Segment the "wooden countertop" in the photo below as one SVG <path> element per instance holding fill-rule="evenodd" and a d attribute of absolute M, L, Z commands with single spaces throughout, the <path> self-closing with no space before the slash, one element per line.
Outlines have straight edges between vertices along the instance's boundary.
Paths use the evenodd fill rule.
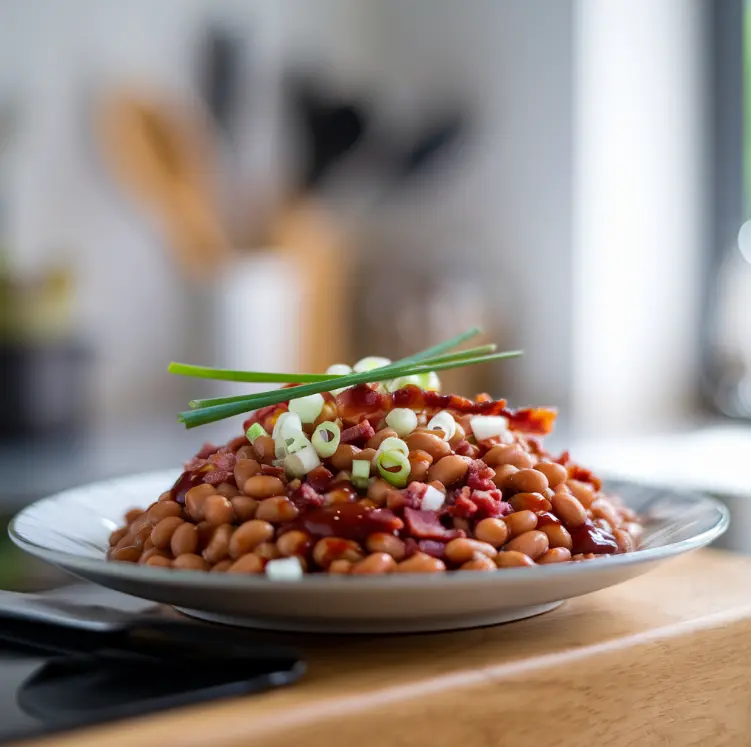
<path fill-rule="evenodd" d="M 567 602 L 552 613 L 510 624 L 462 632 L 404 636 L 295 639 L 309 662 L 309 673 L 296 685 L 273 692 L 191 708 L 37 742 L 40 747 L 162 747 L 166 745 L 231 747 L 304 745 L 308 747 L 409 745 L 493 747 L 576 747 L 606 744 L 610 747 L 647 747 L 654 745 L 718 747 L 747 746 L 751 737 L 751 559 L 706 549 L 668 563 L 649 574 L 616 587 Z"/>

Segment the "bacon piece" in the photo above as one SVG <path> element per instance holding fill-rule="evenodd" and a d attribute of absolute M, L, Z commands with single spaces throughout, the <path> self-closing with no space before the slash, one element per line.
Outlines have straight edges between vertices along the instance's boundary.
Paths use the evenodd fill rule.
<path fill-rule="evenodd" d="M 333 473 L 322 465 L 320 465 L 307 474 L 306 480 L 315 491 L 323 492 L 327 489 L 333 477 Z"/>
<path fill-rule="evenodd" d="M 386 493 L 386 504 L 387 508 L 393 511 L 399 512 L 408 507 L 415 509 L 419 509 L 421 504 L 421 499 L 414 494 L 410 495 L 405 491 L 401 491 L 394 489 Z"/>
<path fill-rule="evenodd" d="M 592 473 L 592 471 L 577 464 L 569 464 L 567 467 L 569 478 L 579 481 L 590 483 L 597 492 L 602 489 L 602 481 Z"/>
<path fill-rule="evenodd" d="M 266 418 L 277 410 L 286 411 L 288 407 L 287 403 L 281 403 L 266 406 L 255 411 L 243 422 L 243 429 L 246 431 L 254 424 L 258 422 L 262 423 Z"/>
<path fill-rule="evenodd" d="M 466 492 L 466 494 L 461 494 L 456 497 L 453 505 L 447 509 L 449 515 L 462 518 L 470 518 L 479 511 L 477 505 L 470 499 L 469 495 L 470 489 L 465 487 L 461 490 Z"/>
<path fill-rule="evenodd" d="M 472 451 L 472 445 L 465 439 L 460 440 L 454 448 L 454 452 L 458 455 L 463 456 L 469 456 Z"/>
<path fill-rule="evenodd" d="M 487 491 L 492 490 L 496 487 L 492 479 L 495 475 L 495 471 L 481 460 L 476 460 L 470 462 L 468 471 L 467 486 L 472 489 Z"/>
<path fill-rule="evenodd" d="M 446 543 L 434 540 L 420 540 L 417 544 L 418 551 L 425 553 L 433 557 L 441 559 L 445 556 L 445 544 Z"/>
<path fill-rule="evenodd" d="M 554 460 L 555 462 L 564 466 L 570 461 L 570 456 L 569 451 L 564 451 L 559 457 Z"/>
<path fill-rule="evenodd" d="M 203 480 L 204 483 L 216 486 L 223 482 L 225 482 L 235 478 L 233 471 L 227 470 L 213 469 L 205 473 Z"/>
<path fill-rule="evenodd" d="M 404 540 L 405 550 L 405 558 L 410 558 L 416 553 L 420 551 L 418 541 L 413 538 L 409 537 Z"/>
<path fill-rule="evenodd" d="M 264 464 L 261 464 L 261 473 L 264 475 L 272 476 L 281 478 L 285 473 L 284 467 Z"/>
<path fill-rule="evenodd" d="M 353 426 L 342 431 L 340 435 L 340 443 L 346 444 L 361 440 L 366 440 L 370 438 L 375 434 L 375 430 L 367 419 L 366 419 Z"/>
<path fill-rule="evenodd" d="M 228 450 L 235 452 L 243 446 L 248 444 L 248 441 L 245 435 L 234 438 L 230 441 L 227 446 Z"/>
<path fill-rule="evenodd" d="M 339 415 L 348 422 L 357 422 L 366 417 L 373 416 L 386 410 L 390 409 L 388 405 L 390 400 L 388 396 L 377 391 L 366 384 L 362 384 L 346 389 L 335 398 Z"/>
<path fill-rule="evenodd" d="M 439 540 L 447 541 L 453 539 L 466 536 L 462 530 L 452 529 L 448 529 L 442 525 L 436 512 L 417 510 L 408 507 L 404 509 L 404 519 L 408 530 L 412 537 L 420 539 Z"/>
<path fill-rule="evenodd" d="M 290 499 L 296 507 L 302 510 L 308 508 L 318 508 L 324 505 L 325 501 L 324 496 L 320 493 L 310 484 L 306 482 L 301 484 L 299 488 L 290 495 Z"/>
<path fill-rule="evenodd" d="M 495 518 L 506 515 L 513 510 L 510 504 L 502 501 L 502 495 L 500 490 L 496 489 L 490 490 L 473 490 L 469 499 L 477 508 L 476 518 Z"/>
<path fill-rule="evenodd" d="M 214 454 L 219 451 L 220 447 L 217 446 L 210 443 L 205 443 L 199 451 L 195 456 L 195 459 L 207 459 Z"/>

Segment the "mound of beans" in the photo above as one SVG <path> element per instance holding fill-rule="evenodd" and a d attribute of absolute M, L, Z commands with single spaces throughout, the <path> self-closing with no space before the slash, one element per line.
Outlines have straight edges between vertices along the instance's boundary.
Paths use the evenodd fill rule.
<path fill-rule="evenodd" d="M 110 539 L 108 559 L 173 569 L 262 575 L 270 560 L 297 557 L 304 572 L 340 574 L 432 573 L 456 570 L 484 571 L 586 560 L 637 549 L 643 529 L 636 514 L 613 495 L 603 494 L 599 479 L 564 455 L 556 458 L 546 452 L 538 438 L 514 431 L 478 443 L 471 434 L 468 418 L 457 415 L 457 431 L 448 442 L 441 433 L 424 427 L 434 412 L 420 412 L 418 428 L 404 438 L 409 448 L 410 483 L 399 490 L 381 477 L 372 462 L 381 441 L 396 434 L 381 419 L 372 425 L 376 435 L 340 445 L 332 456 L 302 479 L 290 478 L 274 462 L 274 444 L 270 437 L 260 436 L 251 444 L 241 437 L 220 448 L 206 447 L 190 462 L 176 484 L 145 510 L 132 509 Z M 354 460 L 371 462 L 368 485 L 356 488 L 350 476 Z M 440 509 L 425 509 L 421 501 L 437 491 L 444 497 Z M 321 420 L 337 420 L 336 406 L 329 402 Z M 279 410 L 265 415 L 268 433 Z"/>

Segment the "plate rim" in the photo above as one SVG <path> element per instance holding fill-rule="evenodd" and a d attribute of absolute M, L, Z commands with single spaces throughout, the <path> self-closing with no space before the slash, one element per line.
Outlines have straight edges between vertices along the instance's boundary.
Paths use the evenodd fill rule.
<path fill-rule="evenodd" d="M 137 582 L 147 580 L 153 583 L 178 583 L 183 586 L 206 587 L 229 590 L 241 587 L 260 591 L 279 590 L 351 591 L 353 587 L 365 584 L 369 588 L 412 589 L 429 584 L 439 586 L 460 584 L 493 585 L 500 580 L 512 584 L 561 576 L 584 575 L 606 569 L 606 563 L 612 568 L 620 568 L 665 560 L 704 547 L 723 534 L 730 526 L 730 512 L 727 506 L 712 495 L 699 491 L 658 489 L 680 496 L 707 503 L 718 516 L 712 526 L 691 537 L 669 544 L 602 558 L 595 562 L 566 563 L 520 568 L 506 568 L 502 574 L 464 571 L 436 574 L 395 574 L 353 577 L 344 575 L 310 574 L 299 580 L 271 580 L 262 575 L 196 573 L 192 570 L 170 569 L 127 563 L 113 563 L 104 559 L 84 557 L 44 547 L 22 536 L 16 525 L 24 515 L 48 502 L 54 502 L 83 490 L 103 489 L 111 485 L 177 473 L 177 469 L 142 472 L 94 482 L 61 491 L 31 503 L 13 516 L 7 529 L 11 541 L 19 548 L 40 559 L 67 570 L 100 573 L 106 568 L 115 575 Z M 619 480 L 646 489 L 656 487 L 632 481 Z"/>

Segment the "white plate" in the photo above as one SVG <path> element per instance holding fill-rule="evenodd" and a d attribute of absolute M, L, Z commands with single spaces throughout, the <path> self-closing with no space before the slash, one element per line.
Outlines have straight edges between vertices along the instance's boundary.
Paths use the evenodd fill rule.
<path fill-rule="evenodd" d="M 177 478 L 176 470 L 138 475 L 68 490 L 29 506 L 14 518 L 8 530 L 13 541 L 23 549 L 78 576 L 127 594 L 172 605 L 188 613 L 208 620 L 281 630 L 340 633 L 384 633 L 430 631 L 473 627 L 519 619 L 550 610 L 565 600 L 620 583 L 652 569 L 658 562 L 708 544 L 726 530 L 730 519 L 726 507 L 710 497 L 687 493 L 676 493 L 623 483 L 613 484 L 625 502 L 650 517 L 642 549 L 633 553 L 581 562 L 488 572 L 456 572 L 432 575 L 398 575 L 367 577 L 313 575 L 295 582 L 269 581 L 264 577 L 182 571 L 105 561 L 109 533 L 120 525 L 125 511 L 133 507 L 145 508 Z"/>

